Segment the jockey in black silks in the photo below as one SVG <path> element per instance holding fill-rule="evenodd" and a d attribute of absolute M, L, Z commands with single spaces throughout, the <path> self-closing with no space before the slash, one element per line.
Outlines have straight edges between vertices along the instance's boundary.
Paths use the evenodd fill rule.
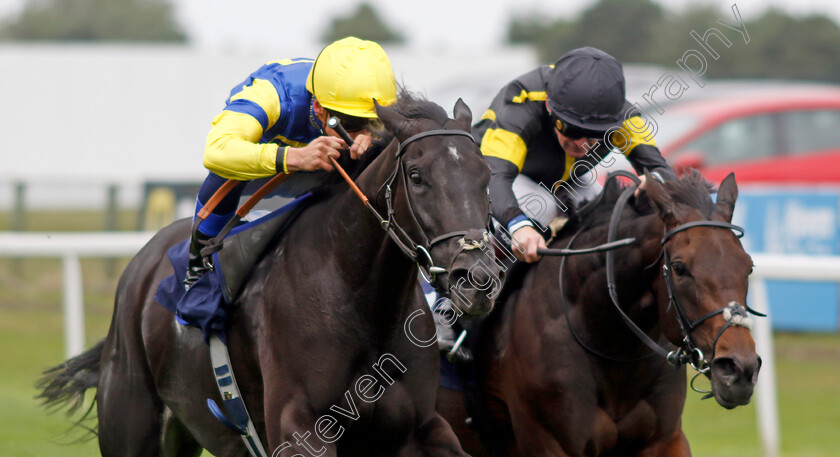
<path fill-rule="evenodd" d="M 555 219 L 564 219 L 563 201 L 579 202 L 592 199 L 602 190 L 592 169 L 613 150 L 621 150 L 643 181 L 645 168 L 659 180 L 674 179 L 674 174 L 661 155 L 647 122 L 642 115 L 625 97 L 625 81 L 621 63 L 609 54 L 594 48 L 586 47 L 573 50 L 564 55 L 553 65 L 544 65 L 516 78 L 502 88 L 472 132 L 492 170 L 490 184 L 491 209 L 496 223 L 496 237 L 511 242 L 511 250 L 518 260 L 530 263 L 539 260 L 537 249 L 546 247 L 546 237 L 551 234 L 549 227 Z M 440 350 L 450 352 L 458 334 L 451 326 L 440 325 L 445 319 L 437 319 Z M 464 348 L 458 348 L 452 359 L 469 359 L 471 354 Z M 446 312 L 445 306 L 439 306 L 437 312 Z"/>

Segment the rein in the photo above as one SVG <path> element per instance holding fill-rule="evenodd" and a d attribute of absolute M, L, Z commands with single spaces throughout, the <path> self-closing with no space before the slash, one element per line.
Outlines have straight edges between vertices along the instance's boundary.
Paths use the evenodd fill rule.
<path fill-rule="evenodd" d="M 619 363 L 634 362 L 638 362 L 648 358 L 655 354 L 651 353 L 641 357 L 629 359 L 621 359 L 607 355 L 587 345 L 578 334 L 573 325 L 569 316 L 568 309 L 569 308 L 565 298 L 565 292 L 563 284 L 563 273 L 567 256 L 565 256 L 560 260 L 558 283 L 561 307 L 566 319 L 569 330 L 578 345 L 591 354 L 610 361 Z M 567 246 L 566 251 L 574 251 L 570 249 L 576 238 L 588 227 L 581 227 L 571 238 Z"/>
<path fill-rule="evenodd" d="M 541 256 L 558 256 L 563 257 L 609 251 L 615 249 L 629 245 L 635 242 L 635 238 L 625 238 L 615 241 L 588 248 L 578 249 L 571 249 L 571 242 L 565 249 L 539 248 L 537 250 L 537 254 Z M 573 241 L 580 232 L 579 232 L 572 238 Z"/>

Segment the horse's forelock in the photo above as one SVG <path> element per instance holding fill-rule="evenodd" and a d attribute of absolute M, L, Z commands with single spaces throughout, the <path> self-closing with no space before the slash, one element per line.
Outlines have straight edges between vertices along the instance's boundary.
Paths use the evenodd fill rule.
<path fill-rule="evenodd" d="M 448 121 L 448 116 L 445 110 L 437 104 L 426 99 L 421 95 L 409 92 L 404 88 L 402 88 L 397 101 L 389 107 L 393 109 L 399 114 L 407 118 L 418 121 L 423 120 L 430 120 L 437 124 L 438 127 L 442 127 Z"/>
<path fill-rule="evenodd" d="M 676 180 L 668 181 L 664 184 L 666 190 L 676 204 L 681 204 L 697 210 L 706 218 L 711 218 L 714 213 L 715 205 L 711 197 L 710 193 L 714 187 L 713 184 L 708 181 L 696 170 L 691 170 L 691 172 Z"/>

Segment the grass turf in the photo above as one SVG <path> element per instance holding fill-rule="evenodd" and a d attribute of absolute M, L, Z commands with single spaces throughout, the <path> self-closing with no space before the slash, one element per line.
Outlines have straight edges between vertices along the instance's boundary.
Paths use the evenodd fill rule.
<path fill-rule="evenodd" d="M 776 368 L 780 433 L 781 457 L 823 457 L 836 456 L 840 447 L 840 365 L 840 334 L 807 334 L 777 333 L 774 338 L 776 354 Z M 732 410 L 723 409 L 711 400 L 700 400 L 701 395 L 689 392 L 683 419 L 684 427 L 694 455 L 718 457 L 763 457 L 757 429 L 757 414 L 754 404 Z"/>
<path fill-rule="evenodd" d="M 0 308 L 0 345 L 3 355 L 0 359 L 0 373 L 3 373 L 0 391 L 0 455 L 8 457 L 19 456 L 59 456 L 66 457 L 98 455 L 95 441 L 69 445 L 80 433 L 64 434 L 71 422 L 61 414 L 47 414 L 33 397 L 38 393 L 33 385 L 43 369 L 61 362 L 63 358 L 62 318 L 57 305 L 54 310 Z M 776 335 L 782 457 L 834 457 L 840 445 L 838 408 L 840 404 L 840 335 Z M 716 457 L 762 457 L 757 431 L 755 409 L 752 405 L 726 411 L 711 400 L 701 401 L 699 395 L 690 392 L 683 421 L 694 455 Z M 87 325 L 88 344 L 92 344 L 105 334 L 110 317 L 110 310 L 105 311 L 105 306 L 89 306 Z"/>

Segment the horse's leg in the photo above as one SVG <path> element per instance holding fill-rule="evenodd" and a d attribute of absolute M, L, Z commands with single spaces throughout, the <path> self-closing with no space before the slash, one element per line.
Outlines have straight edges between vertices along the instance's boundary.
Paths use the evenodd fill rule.
<path fill-rule="evenodd" d="M 119 338 L 121 333 L 118 328 L 107 340 L 103 352 L 102 370 L 97 394 L 98 404 L 97 408 L 99 427 L 99 445 L 103 457 L 123 457 L 158 456 L 160 452 L 163 405 L 156 393 L 152 378 L 144 361 L 146 356 L 141 353 L 142 344 L 138 342 L 131 344 L 125 341 L 116 344 L 115 339 Z"/>
<path fill-rule="evenodd" d="M 537 456 L 568 457 L 569 455 L 562 447 L 554 435 L 541 424 L 529 417 L 527 420 L 514 420 L 513 425 L 515 436 L 517 437 L 515 445 L 516 452 L 512 454 L 520 457 Z"/>
<path fill-rule="evenodd" d="M 202 453 L 202 448 L 182 423 L 172 415 L 171 409 L 166 408 L 163 419 L 162 457 L 197 457 Z"/>
<path fill-rule="evenodd" d="M 521 386 L 515 391 L 508 391 L 505 395 L 511 418 L 511 425 L 515 441 L 512 447 L 516 450 L 508 454 L 522 457 L 539 456 L 568 457 L 570 453 L 560 444 L 559 437 L 563 434 L 562 429 L 567 426 L 555 412 L 566 411 L 582 411 L 570 404 L 570 402 L 561 400 L 559 396 L 551 395 L 544 391 L 537 392 L 534 396 L 536 402 L 525 401 L 516 393 L 526 391 Z M 584 413 L 574 419 L 583 422 L 592 421 Z M 580 453 L 572 452 L 571 455 L 584 455 L 583 445 L 579 445 Z M 543 418 L 549 418 L 548 423 Z"/>
<path fill-rule="evenodd" d="M 305 401 L 292 401 L 279 408 L 282 412 L 276 416 L 270 413 L 277 407 L 277 402 L 272 402 L 267 397 L 266 418 L 266 429 L 268 434 L 267 439 L 269 446 L 265 451 L 273 457 L 295 457 L 300 456 L 337 457 L 337 445 L 333 443 L 325 443 L 314 434 L 314 425 L 318 419 L 305 403 Z M 334 432 L 336 427 L 331 428 Z"/>
<path fill-rule="evenodd" d="M 688 441 L 681 428 L 679 428 L 671 437 L 664 441 L 656 443 L 639 453 L 637 457 L 690 457 L 691 453 Z"/>
<path fill-rule="evenodd" d="M 466 422 L 468 415 L 464 402 L 463 393 L 447 388 L 439 387 L 436 403 L 436 410 L 450 423 L 464 450 L 469 453 L 472 457 L 485 457 L 486 454 L 483 448 L 480 436 L 473 430 L 469 428 Z"/>
<path fill-rule="evenodd" d="M 439 414 L 435 414 L 431 421 L 414 431 L 409 440 L 399 451 L 396 455 L 399 457 L 469 457 L 458 444 L 458 440 L 448 423 Z"/>
<path fill-rule="evenodd" d="M 248 452 L 238 435 L 224 426 L 211 414 L 206 405 L 206 399 L 210 398 L 220 402 L 217 389 L 213 380 L 209 352 L 199 329 L 173 323 L 173 315 L 159 305 L 151 304 L 148 308 L 145 316 L 148 323 L 144 330 L 144 340 L 148 342 L 147 357 L 151 371 L 155 374 L 156 390 L 167 407 L 163 420 L 164 456 L 169 452 L 178 452 L 170 455 L 186 455 L 195 448 L 199 446 L 218 456 L 247 456 Z M 248 380 L 248 373 L 245 369 L 238 371 L 234 369 L 240 380 Z M 261 412 L 259 408 L 250 408 L 250 413 Z M 241 360 L 238 353 L 234 353 L 234 360 Z"/>

